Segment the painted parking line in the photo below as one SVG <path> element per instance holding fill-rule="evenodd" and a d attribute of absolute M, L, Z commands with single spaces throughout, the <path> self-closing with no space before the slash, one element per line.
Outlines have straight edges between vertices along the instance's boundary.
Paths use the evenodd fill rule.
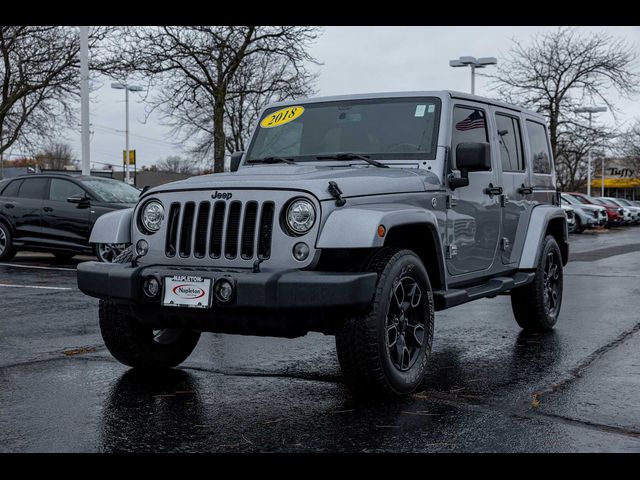
<path fill-rule="evenodd" d="M 74 290 L 74 288 L 70 287 L 54 287 L 44 286 L 26 285 L 6 284 L 0 283 L 0 287 L 21 288 L 43 289 L 50 290 Z"/>
<path fill-rule="evenodd" d="M 15 267 L 19 268 L 42 269 L 47 270 L 70 271 L 74 272 L 77 270 L 74 268 L 52 267 L 39 266 L 25 265 L 10 263 L 0 263 L 0 266 Z"/>

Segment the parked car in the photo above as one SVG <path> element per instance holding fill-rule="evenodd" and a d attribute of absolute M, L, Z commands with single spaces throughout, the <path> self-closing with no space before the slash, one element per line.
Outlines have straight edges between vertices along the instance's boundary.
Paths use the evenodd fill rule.
<path fill-rule="evenodd" d="M 129 208 L 137 202 L 140 192 L 120 181 L 90 176 L 74 176 L 62 174 L 33 174 L 14 178 L 4 183 L 0 191 L 0 260 L 11 259 L 18 250 L 30 250 L 52 252 L 57 258 L 68 259 L 79 253 L 95 253 L 99 260 L 105 262 L 113 261 L 127 246 L 126 242 L 114 244 L 108 243 L 89 245 L 89 238 L 93 225 L 101 215 L 116 210 Z"/>
<path fill-rule="evenodd" d="M 564 211 L 566 216 L 567 216 L 567 220 L 568 232 L 571 233 L 575 232 L 576 228 L 576 218 L 574 209 L 572 207 L 562 204 L 561 206 Z"/>
<path fill-rule="evenodd" d="M 571 206 L 574 210 L 576 225 L 575 231 L 578 233 L 582 233 L 585 229 L 603 227 L 607 224 L 607 213 L 605 208 L 599 205 L 585 204 L 568 194 L 562 193 L 561 196 L 561 200 L 563 205 Z"/>
<path fill-rule="evenodd" d="M 605 208 L 607 215 L 607 222 L 606 227 L 623 225 L 625 224 L 624 209 L 617 205 L 606 202 L 598 201 L 593 197 L 588 196 L 588 195 L 576 192 L 566 192 L 566 194 L 576 199 L 580 202 L 587 205 L 593 205 L 602 206 Z"/>
<path fill-rule="evenodd" d="M 605 199 L 596 197 L 592 197 L 592 201 L 597 204 L 604 205 L 602 206 L 610 205 L 621 208 L 622 214 L 622 219 L 623 217 L 622 224 L 624 225 L 628 225 L 632 223 L 633 219 L 631 211 L 627 207 L 623 207 L 616 203 Z"/>
<path fill-rule="evenodd" d="M 143 194 L 135 208 L 114 212 L 97 219 L 90 241 L 133 244 L 117 263 L 82 262 L 78 267 L 78 287 L 85 293 L 100 299 L 100 328 L 107 348 L 122 364 L 145 369 L 166 369 L 182 363 L 194 349 L 202 331 L 293 337 L 316 331 L 335 335 L 338 359 L 348 385 L 358 392 L 406 396 L 420 385 L 427 370 L 434 329 L 434 312 L 486 297 L 509 293 L 516 322 L 527 331 L 547 331 L 558 321 L 563 291 L 563 267 L 568 260 L 567 218 L 559 204 L 551 148 L 543 115 L 490 99 L 455 92 L 443 91 L 329 97 L 273 104 L 263 110 L 246 153 L 238 152 L 231 157 L 231 172 L 201 176 L 152 188 Z"/>
<path fill-rule="evenodd" d="M 604 200 L 615 204 L 620 206 L 630 211 L 631 217 L 631 223 L 636 224 L 640 223 L 640 206 L 633 205 L 632 203 L 624 199 L 619 198 L 607 197 L 599 197 Z"/>

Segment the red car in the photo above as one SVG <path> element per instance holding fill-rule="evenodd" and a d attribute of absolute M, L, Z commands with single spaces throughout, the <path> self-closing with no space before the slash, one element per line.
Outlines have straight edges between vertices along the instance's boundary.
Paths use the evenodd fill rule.
<path fill-rule="evenodd" d="M 594 202 L 592 198 L 585 194 L 574 192 L 565 192 L 567 193 L 582 203 L 587 204 L 602 206 L 606 209 L 608 220 L 608 226 L 615 225 L 622 225 L 624 222 L 623 208 L 615 204 L 609 203 L 602 199 L 598 199 L 602 202 Z"/>

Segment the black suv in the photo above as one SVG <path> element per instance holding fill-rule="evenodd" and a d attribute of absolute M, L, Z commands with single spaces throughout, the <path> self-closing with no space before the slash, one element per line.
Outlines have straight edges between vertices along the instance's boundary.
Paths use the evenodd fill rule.
<path fill-rule="evenodd" d="M 92 176 L 76 176 L 61 174 L 31 174 L 0 182 L 0 260 L 7 260 L 13 257 L 17 250 L 28 250 L 52 252 L 57 258 L 68 259 L 79 253 L 94 253 L 101 261 L 110 262 L 128 245 L 125 244 L 97 244 L 93 246 L 89 244 L 90 233 L 96 220 L 105 213 L 134 206 L 138 199 L 140 191 L 120 181 Z"/>

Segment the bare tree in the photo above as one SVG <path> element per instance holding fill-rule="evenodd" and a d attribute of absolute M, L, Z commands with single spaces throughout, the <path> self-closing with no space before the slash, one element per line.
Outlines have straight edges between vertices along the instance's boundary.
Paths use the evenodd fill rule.
<path fill-rule="evenodd" d="M 35 158 L 37 163 L 40 168 L 45 168 L 57 170 L 61 170 L 68 166 L 75 166 L 79 162 L 74 157 L 72 149 L 69 144 L 61 142 L 53 142 L 40 153 L 36 154 Z"/>
<path fill-rule="evenodd" d="M 236 76 L 233 89 L 236 93 L 230 96 L 227 102 L 225 127 L 226 131 L 226 144 L 227 152 L 242 151 L 246 149 L 248 141 L 258 119 L 259 113 L 267 104 L 292 98 L 308 97 L 316 92 L 315 87 L 317 75 L 302 71 L 293 70 L 286 58 L 276 62 L 267 57 L 255 57 L 247 60 L 241 67 Z"/>
<path fill-rule="evenodd" d="M 203 155 L 209 155 L 213 149 L 214 171 L 223 171 L 226 145 L 225 120 L 228 102 L 244 93 L 260 95 L 265 93 L 262 88 L 256 88 L 247 93 L 237 80 L 239 72 L 247 72 L 253 60 L 259 58 L 264 61 L 254 63 L 264 65 L 267 60 L 275 65 L 287 65 L 288 79 L 307 76 L 307 64 L 314 61 L 306 49 L 319 33 L 318 27 L 280 26 L 163 26 L 159 27 L 130 27 L 122 29 L 114 39 L 112 47 L 112 65 L 117 65 L 122 75 L 140 76 L 149 79 L 151 86 L 158 85 L 158 94 L 151 100 L 151 110 L 159 108 L 166 122 L 174 127 L 174 133 L 181 135 L 183 140 L 195 142 L 197 150 Z"/>
<path fill-rule="evenodd" d="M 0 153 L 17 143 L 22 145 L 25 149 L 33 149 L 38 145 L 56 138 L 61 130 L 75 123 L 77 97 L 79 90 L 79 38 L 77 28 L 52 26 L 0 26 L 0 77 L 2 81 L 0 91 Z M 95 48 L 104 38 L 109 28 L 93 28 L 90 40 L 90 46 Z M 98 62 L 96 68 L 104 66 Z"/>
<path fill-rule="evenodd" d="M 590 150 L 592 155 L 592 170 L 596 169 L 603 157 L 607 156 L 611 143 L 616 137 L 612 129 L 605 127 L 593 128 L 577 125 L 573 127 L 570 134 L 564 134 L 560 136 L 555 161 L 555 166 L 558 184 L 563 191 L 575 191 L 585 186 L 588 180 L 588 155 Z"/>
<path fill-rule="evenodd" d="M 619 135 L 614 146 L 614 152 L 618 157 L 623 159 L 627 164 L 637 172 L 640 172 L 640 120 L 636 120 L 634 124 Z"/>
<path fill-rule="evenodd" d="M 156 162 L 155 167 L 156 170 L 162 172 L 170 172 L 188 174 L 193 174 L 197 173 L 196 161 L 181 157 L 182 156 L 174 155 L 173 156 L 169 156 Z"/>
<path fill-rule="evenodd" d="M 606 33 L 596 33 L 580 34 L 576 28 L 560 28 L 552 32 L 538 35 L 529 46 L 515 41 L 509 57 L 501 63 L 494 78 L 493 89 L 509 102 L 521 104 L 544 114 L 548 121 L 550 138 L 554 157 L 565 155 L 566 162 L 571 152 L 565 154 L 559 149 L 566 145 L 574 145 L 577 141 L 562 137 L 573 135 L 576 130 L 586 128 L 586 116 L 575 113 L 577 106 L 599 102 L 606 104 L 614 114 L 617 110 L 608 97 L 611 90 L 615 90 L 626 98 L 638 92 L 639 76 L 634 71 L 634 65 L 637 58 L 636 47 Z"/>

